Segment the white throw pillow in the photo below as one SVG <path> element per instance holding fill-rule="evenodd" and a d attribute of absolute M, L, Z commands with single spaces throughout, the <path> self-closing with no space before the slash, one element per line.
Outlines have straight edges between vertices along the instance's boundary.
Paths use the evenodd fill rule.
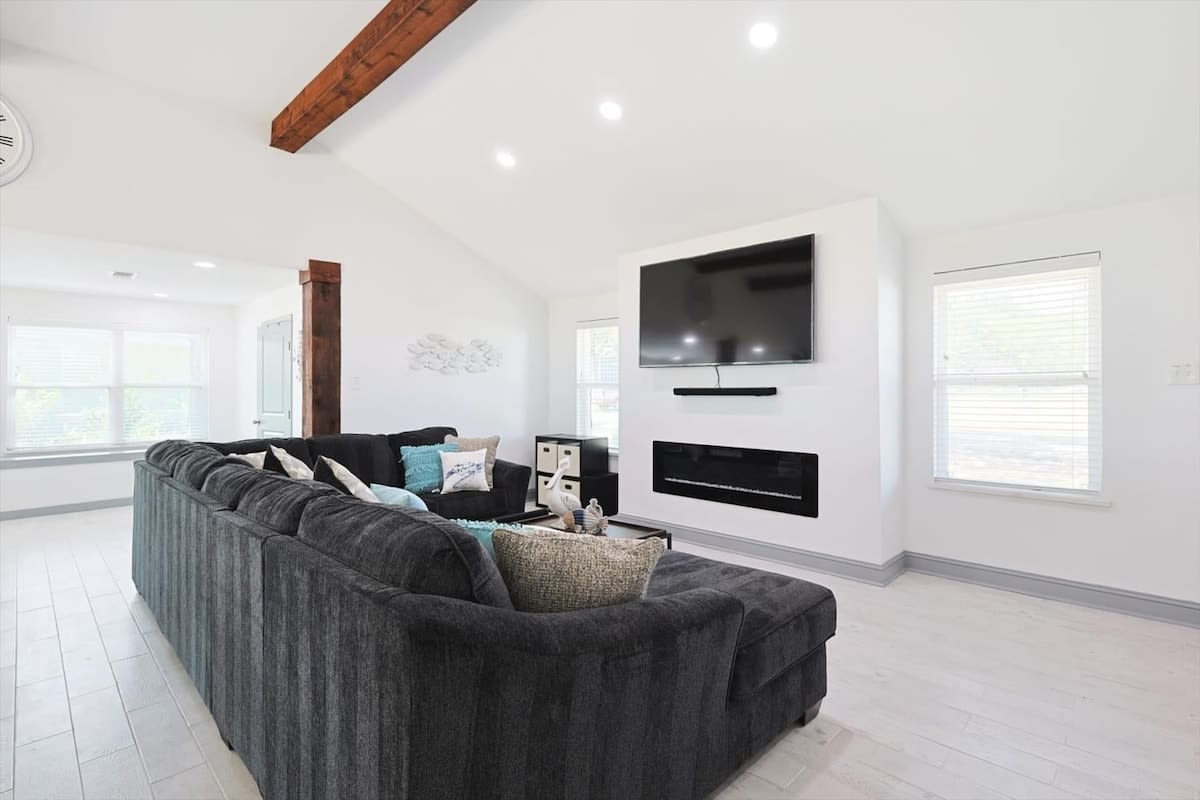
<path fill-rule="evenodd" d="M 271 451 L 290 478 L 307 479 L 311 480 L 313 477 L 313 471 L 304 462 L 288 453 L 282 448 L 275 446 L 270 446 Z"/>
<path fill-rule="evenodd" d="M 338 462 L 325 456 L 319 456 L 330 468 L 336 478 L 350 494 L 359 499 L 372 503 L 381 503 L 380 498 L 364 483 L 347 468 Z"/>
<path fill-rule="evenodd" d="M 265 451 L 255 453 L 235 454 L 231 454 L 231 457 L 240 460 L 257 469 L 263 469 L 266 453 Z"/>
<path fill-rule="evenodd" d="M 438 452 L 441 459 L 443 481 L 441 490 L 443 494 L 462 491 L 489 491 L 486 479 L 486 449 L 472 451 Z"/>

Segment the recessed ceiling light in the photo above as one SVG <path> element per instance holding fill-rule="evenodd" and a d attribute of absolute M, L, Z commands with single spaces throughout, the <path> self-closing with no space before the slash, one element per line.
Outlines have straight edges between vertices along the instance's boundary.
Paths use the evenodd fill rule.
<path fill-rule="evenodd" d="M 689 345 L 694 345 L 697 341 L 697 336 L 689 334 L 683 337 L 683 343 Z"/>
<path fill-rule="evenodd" d="M 152 296 L 159 299 L 164 299 L 169 297 L 168 293 L 159 292 L 155 292 Z"/>
<path fill-rule="evenodd" d="M 508 169 L 514 168 L 516 164 L 516 158 L 512 153 L 506 150 L 498 150 L 495 155 L 496 161 L 502 167 Z"/>
<path fill-rule="evenodd" d="M 137 278 L 137 273 L 130 271 L 113 271 L 110 273 L 112 278 L 120 280 L 132 280 Z"/>
<path fill-rule="evenodd" d="M 765 347 L 761 345 L 756 345 L 752 347 L 752 352 L 756 354 L 761 354 L 765 351 Z"/>
<path fill-rule="evenodd" d="M 214 262 L 208 261 L 196 261 L 192 263 L 194 267 L 205 269 L 213 269 L 217 266 Z"/>
<path fill-rule="evenodd" d="M 682 356 L 677 354 L 672 356 L 672 360 L 675 361 L 680 361 L 682 360 Z"/>
<path fill-rule="evenodd" d="M 621 119 L 623 115 L 623 108 L 617 103 L 611 100 L 607 100 L 600 103 L 599 108 L 599 112 L 601 116 L 610 121 L 616 121 Z"/>
<path fill-rule="evenodd" d="M 777 42 L 778 36 L 778 30 L 774 25 L 766 22 L 760 22 L 753 25 L 749 30 L 748 37 L 751 44 L 755 47 L 761 49 L 767 49 L 773 46 Z"/>

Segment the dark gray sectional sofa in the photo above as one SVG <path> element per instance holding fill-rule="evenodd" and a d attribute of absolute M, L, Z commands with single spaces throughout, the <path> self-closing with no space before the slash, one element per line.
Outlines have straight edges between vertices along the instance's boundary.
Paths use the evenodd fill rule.
<path fill-rule="evenodd" d="M 661 800 L 704 797 L 783 731 L 814 716 L 826 690 L 825 641 L 835 633 L 835 601 L 828 589 L 791 578 L 669 551 L 660 562 L 644 601 L 559 615 L 515 612 L 496 566 L 474 536 L 435 514 L 364 503 L 325 485 L 258 471 L 205 444 L 162 442 L 135 464 L 133 578 L 232 748 L 239 752 L 266 798 L 389 798 L 419 800 L 497 798 L 597 798 Z M 353 469 L 364 464 L 346 455 L 354 440 L 346 440 L 340 461 Z"/>

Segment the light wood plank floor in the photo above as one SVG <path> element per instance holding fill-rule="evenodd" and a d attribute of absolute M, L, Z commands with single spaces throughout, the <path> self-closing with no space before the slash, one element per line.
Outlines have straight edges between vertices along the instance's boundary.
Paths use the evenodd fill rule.
<path fill-rule="evenodd" d="M 681 544 L 680 549 L 807 578 L 831 586 L 839 600 L 839 633 L 829 646 L 830 693 L 815 724 L 789 732 L 717 793 L 719 800 L 922 798 L 953 800 L 1077 798 L 1200 800 L 1200 631 L 912 574 L 883 589 Z M 130 511 L 118 509 L 0 523 L 0 800 L 64 797 L 257 798 L 257 789 L 237 756 L 224 748 L 209 714 L 129 579 Z"/>

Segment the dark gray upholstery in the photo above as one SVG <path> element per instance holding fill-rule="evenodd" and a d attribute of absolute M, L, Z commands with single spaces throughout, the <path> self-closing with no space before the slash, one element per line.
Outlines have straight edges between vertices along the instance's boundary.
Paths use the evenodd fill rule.
<path fill-rule="evenodd" d="M 208 474 L 215 468 L 227 462 L 227 457 L 213 449 L 202 445 L 196 445 L 193 449 L 180 457 L 176 462 L 172 471 L 172 475 L 193 488 L 198 489 L 202 486 Z"/>
<path fill-rule="evenodd" d="M 777 574 L 712 560 L 670 550 L 660 559 L 647 592 L 648 596 L 665 596 L 701 586 L 717 589 L 740 599 L 746 611 L 731 680 L 731 694 L 736 697 L 753 693 L 830 638 L 836 629 L 836 605 L 832 593 L 825 587 Z"/>
<path fill-rule="evenodd" d="M 366 484 L 377 483 L 395 486 L 403 486 L 403 473 L 385 435 L 379 434 L 340 434 L 311 437 L 307 442 L 314 461 L 320 456 L 325 456 L 343 465 Z"/>
<path fill-rule="evenodd" d="M 341 495 L 334 487 L 314 481 L 294 479 L 272 473 L 263 472 L 259 480 L 251 484 L 242 494 L 237 503 L 236 510 L 253 521 L 283 533 L 295 534 L 299 526 L 301 515 L 307 503 L 322 495 Z"/>
<path fill-rule="evenodd" d="M 210 471 L 202 487 L 203 492 L 222 503 L 226 508 L 236 508 L 243 494 L 264 475 L 263 471 L 244 463 L 239 463 L 234 459 Z"/>
<path fill-rule="evenodd" d="M 212 586 L 210 598 L 210 621 L 211 711 L 221 733 L 241 756 L 251 774 L 263 786 L 266 772 L 263 653 L 263 545 L 268 539 L 285 536 L 230 510 L 213 513 L 210 525 L 209 563 Z"/>
<path fill-rule="evenodd" d="M 448 519 L 485 520 L 491 519 L 504 513 L 505 506 L 501 492 L 494 491 L 470 491 L 454 492 L 444 495 L 439 492 L 423 492 L 418 494 L 431 512 Z"/>
<path fill-rule="evenodd" d="M 505 608 L 513 607 L 495 563 L 478 540 L 461 527 L 431 513 L 377 504 L 367 504 L 345 495 L 314 499 L 303 511 L 297 537 L 308 545 L 385 584 L 414 593 L 453 597 Z"/>
<path fill-rule="evenodd" d="M 164 471 L 146 461 L 137 461 L 134 465 L 134 496 L 131 555 L 131 573 L 134 583 L 144 597 L 156 592 L 156 588 L 152 588 L 152 583 L 162 577 L 152 566 L 151 548 L 157 543 L 157 537 L 153 535 L 158 529 L 155 519 L 158 479 L 167 475 Z"/>
<path fill-rule="evenodd" d="M 193 450 L 194 443 L 182 440 L 168 440 L 152 445 L 146 452 L 146 461 L 169 474 L 173 471 L 176 462 L 184 455 Z"/>
<path fill-rule="evenodd" d="M 517 464 L 497 458 L 494 464 L 493 475 L 493 481 L 494 493 L 498 492 L 503 494 L 503 509 L 497 515 L 514 512 L 509 509 L 520 511 L 524 509 L 532 476 L 532 467 Z"/>
<path fill-rule="evenodd" d="M 223 735 L 242 757 L 267 800 L 342 798 L 416 800 L 472 798 L 702 798 L 819 703 L 826 693 L 826 640 L 834 634 L 836 604 L 827 589 L 794 579 L 672 552 L 661 558 L 646 600 L 582 612 L 535 614 L 513 611 L 498 572 L 475 538 L 433 514 L 363 503 L 321 483 L 294 480 L 239 464 L 211 463 L 212 453 L 190 443 L 172 442 L 147 451 L 179 476 L 146 461 L 135 464 L 133 571 L 135 583 L 187 669 Z M 202 491 L 192 487 L 198 472 L 204 472 Z"/>
<path fill-rule="evenodd" d="M 162 580 L 158 582 L 155 601 L 146 599 L 165 637 L 170 641 L 205 703 L 210 700 L 208 661 L 209 623 L 208 619 L 209 575 L 207 568 L 209 529 L 212 513 L 222 508 L 222 504 L 198 491 L 176 478 L 164 476 L 159 479 L 157 503 L 157 521 L 161 523 L 155 555 L 155 565 Z"/>
<path fill-rule="evenodd" d="M 264 452 L 270 446 L 279 447 L 312 467 L 313 459 L 308 446 L 308 440 L 301 438 L 273 438 L 271 439 L 248 439 L 225 443 L 217 443 L 207 442 L 203 443 L 215 449 L 224 454 L 242 454 Z"/>
<path fill-rule="evenodd" d="M 728 671 L 742 615 L 737 599 L 706 589 L 614 607 L 561 614 L 525 614 L 452 599 L 399 593 L 290 538 L 271 538 L 265 546 L 267 729 L 272 731 L 265 796 L 283 798 L 419 798 L 423 800 L 500 797 L 535 798 L 702 798 L 725 778 L 724 723 Z"/>
<path fill-rule="evenodd" d="M 433 426 L 422 429 L 391 434 L 387 434 L 387 440 L 392 451 L 395 462 L 399 463 L 401 459 L 401 446 L 417 446 L 444 443 L 446 435 L 459 435 L 456 428 L 444 426 Z"/>

